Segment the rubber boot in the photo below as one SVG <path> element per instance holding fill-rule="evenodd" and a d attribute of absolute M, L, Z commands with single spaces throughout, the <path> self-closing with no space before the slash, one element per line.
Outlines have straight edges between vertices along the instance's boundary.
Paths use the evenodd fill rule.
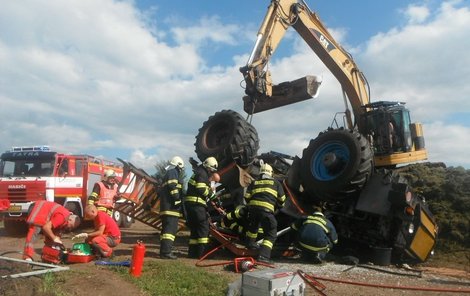
<path fill-rule="evenodd" d="M 173 257 L 175 257 L 175 258 L 177 257 L 173 255 L 171 251 L 172 251 L 172 247 L 173 243 L 171 240 L 165 239 L 163 240 L 161 240 L 160 249 L 160 256 L 161 258 L 165 258 L 174 259 Z"/>
<path fill-rule="evenodd" d="M 270 260 L 271 254 L 271 249 L 263 245 L 262 245 L 259 250 L 259 255 L 257 260 L 261 262 L 267 263 L 270 264 L 273 262 Z"/>
<path fill-rule="evenodd" d="M 257 241 L 256 240 L 252 238 L 246 238 L 246 242 L 245 244 L 246 248 L 251 250 L 255 250 L 259 248 L 259 244 L 255 242 Z"/>
<path fill-rule="evenodd" d="M 198 252 L 197 254 L 198 250 L 198 245 L 192 244 L 190 246 L 189 244 L 188 251 L 188 258 L 196 258 L 197 260 L 198 256 Z"/>
<path fill-rule="evenodd" d="M 207 244 L 198 244 L 197 247 L 197 258 L 201 259 L 205 254 L 207 249 Z"/>

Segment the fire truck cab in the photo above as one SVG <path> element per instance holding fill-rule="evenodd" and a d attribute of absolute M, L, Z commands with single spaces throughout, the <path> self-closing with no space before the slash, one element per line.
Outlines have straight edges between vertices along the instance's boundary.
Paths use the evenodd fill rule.
<path fill-rule="evenodd" d="M 83 218 L 84 207 L 95 183 L 101 180 L 106 169 L 113 169 L 119 177 L 122 177 L 123 169 L 122 164 L 87 155 L 74 155 L 61 153 L 53 151 L 47 146 L 34 146 L 30 147 L 14 147 L 0 156 L 0 200 L 10 204 L 6 211 L 2 212 L 5 230 L 9 233 L 17 233 L 22 230 L 30 207 L 35 201 L 42 200 L 53 201 L 63 205 L 72 212 Z M 121 226 L 130 227 L 130 221 L 117 213 L 114 217 Z"/>

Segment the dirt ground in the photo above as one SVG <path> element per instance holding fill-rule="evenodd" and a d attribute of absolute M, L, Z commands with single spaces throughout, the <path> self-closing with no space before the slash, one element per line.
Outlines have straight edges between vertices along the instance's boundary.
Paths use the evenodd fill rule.
<path fill-rule="evenodd" d="M 275 268 L 287 269 L 291 271 L 300 271 L 315 278 L 319 283 L 317 287 L 324 286 L 323 293 L 329 295 L 438 295 L 450 293 L 454 295 L 470 295 L 470 264 L 457 266 L 452 268 L 435 266 L 428 263 L 418 266 L 412 266 L 413 271 L 393 266 L 381 267 L 362 265 L 354 267 L 330 262 L 321 265 L 303 264 L 295 260 L 275 260 Z M 87 295 L 102 296 L 115 294 L 122 295 L 148 295 L 141 292 L 136 286 L 124 280 L 107 266 L 100 266 L 90 262 L 65 265 L 70 270 L 61 272 L 60 289 L 68 295 Z M 133 246 L 138 240 L 142 240 L 146 247 L 145 261 L 158 260 L 158 251 L 159 243 L 157 230 L 137 222 L 131 228 L 122 230 L 123 238 L 121 243 L 115 250 L 113 261 L 123 261 L 131 258 Z M 8 262 L 0 259 L 0 295 L 51 295 L 39 289 L 44 277 L 32 276 L 12 279 L 8 276 L 31 268 L 22 264 L 13 266 Z M 7 236 L 4 230 L 0 225 L 0 256 L 11 258 L 21 258 L 21 253 L 25 238 Z M 190 265 L 196 264 L 196 260 L 186 258 L 188 237 L 186 232 L 182 232 L 177 236 L 176 247 L 176 253 L 182 261 Z M 209 267 L 200 267 L 219 274 L 226 274 L 233 279 L 234 287 L 243 275 L 225 269 L 220 265 Z M 223 251 L 219 251 L 207 259 L 207 263 L 215 263 L 232 259 Z M 70 248 L 73 244 L 71 238 L 74 234 L 67 234 L 63 240 L 65 245 Z M 304 295 L 321 295 L 308 284 Z M 36 252 L 40 253 L 42 246 L 42 240 L 35 243 Z M 390 287 L 384 288 L 371 287 L 376 284 Z M 256 269 L 265 269 L 269 267 L 259 267 Z M 41 260 L 37 254 L 36 261 Z M 100 277 L 95 276 L 99 273 Z"/>

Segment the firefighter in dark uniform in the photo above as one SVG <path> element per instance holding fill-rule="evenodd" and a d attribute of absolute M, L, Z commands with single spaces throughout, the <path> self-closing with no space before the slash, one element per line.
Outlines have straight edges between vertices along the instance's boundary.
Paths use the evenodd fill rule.
<path fill-rule="evenodd" d="M 222 228 L 229 229 L 235 233 L 239 235 L 240 240 L 244 241 L 248 222 L 248 209 L 246 205 L 239 205 L 233 211 L 229 212 L 222 218 L 221 225 Z M 260 227 L 258 231 L 257 239 L 261 238 L 263 234 L 263 229 Z"/>
<path fill-rule="evenodd" d="M 246 206 L 245 205 L 241 205 L 237 207 L 232 211 L 227 213 L 222 219 L 221 223 L 221 227 L 224 228 L 229 229 L 236 233 L 241 235 L 246 229 L 246 225 L 243 225 L 245 221 L 249 221 L 247 219 L 248 210 Z"/>
<path fill-rule="evenodd" d="M 190 237 L 188 251 L 188 258 L 201 258 L 204 254 L 209 241 L 209 218 L 207 210 L 207 202 L 215 198 L 215 192 L 211 189 L 210 182 L 211 175 L 216 173 L 218 165 L 217 160 L 213 157 L 207 157 L 202 164 L 196 167 L 188 183 L 186 196 L 184 200 L 184 203 L 187 215 L 187 224 L 190 229 Z"/>
<path fill-rule="evenodd" d="M 325 216 L 322 212 L 322 206 L 314 206 L 314 212 L 310 215 L 296 220 L 291 226 L 297 233 L 297 243 L 302 252 L 301 256 L 303 260 L 319 264 L 324 260 L 326 255 L 338 241 L 337 231 L 331 221 L 325 217 Z"/>
<path fill-rule="evenodd" d="M 183 183 L 183 176 L 184 162 L 182 158 L 178 156 L 174 156 L 170 161 L 168 167 L 166 167 L 166 173 L 163 178 L 163 184 L 158 194 L 160 198 L 160 213 L 162 221 L 162 229 L 160 237 L 160 258 L 165 259 L 177 259 L 177 256 L 173 254 L 172 249 L 175 238 L 178 228 L 178 221 L 180 216 L 181 210 Z"/>
<path fill-rule="evenodd" d="M 285 200 L 285 195 L 281 183 L 272 177 L 273 171 L 272 167 L 268 164 L 262 164 L 260 168 L 260 177 L 250 184 L 245 195 L 245 199 L 248 207 L 248 218 L 249 222 L 246 234 L 247 239 L 246 247 L 250 249 L 254 249 L 258 247 L 256 241 L 259 227 L 263 227 L 264 237 L 259 250 L 258 261 L 263 262 L 270 263 L 271 251 L 277 236 L 277 221 L 275 217 L 275 211 L 283 207 Z"/>

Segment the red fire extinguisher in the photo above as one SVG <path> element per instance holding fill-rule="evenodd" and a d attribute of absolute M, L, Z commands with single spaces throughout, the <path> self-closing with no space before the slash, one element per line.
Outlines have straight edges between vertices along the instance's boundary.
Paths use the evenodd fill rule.
<path fill-rule="evenodd" d="M 131 263 L 129 271 L 129 273 L 135 277 L 139 277 L 140 276 L 142 271 L 143 263 L 145 252 L 145 246 L 141 240 L 138 240 L 136 244 L 134 245 L 133 250 Z"/>

